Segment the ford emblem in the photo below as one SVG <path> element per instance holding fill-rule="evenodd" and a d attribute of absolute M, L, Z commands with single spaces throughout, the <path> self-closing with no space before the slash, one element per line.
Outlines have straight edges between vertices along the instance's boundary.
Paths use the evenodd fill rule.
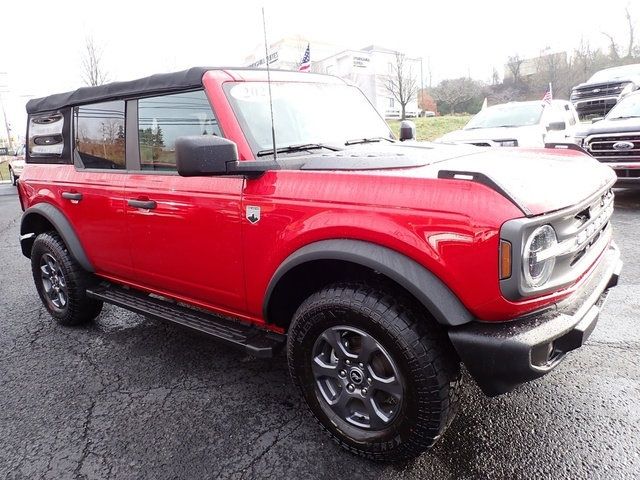
<path fill-rule="evenodd" d="M 624 151 L 630 150 L 634 148 L 634 143 L 626 141 L 620 141 L 613 144 L 613 147 L 615 150 Z"/>

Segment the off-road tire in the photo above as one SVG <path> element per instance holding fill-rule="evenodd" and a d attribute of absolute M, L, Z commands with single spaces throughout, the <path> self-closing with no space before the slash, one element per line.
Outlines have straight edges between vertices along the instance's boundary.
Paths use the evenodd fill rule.
<path fill-rule="evenodd" d="M 54 232 L 47 232 L 38 235 L 34 241 L 31 253 L 32 272 L 37 291 L 46 309 L 55 320 L 62 325 L 68 326 L 79 325 L 91 321 L 102 311 L 103 302 L 88 298 L 86 294 L 86 289 L 96 282 L 94 276 L 82 268 L 70 253 L 61 238 Z M 60 308 L 56 307 L 49 299 L 46 292 L 41 271 L 41 261 L 46 254 L 54 258 L 59 266 L 66 285 L 67 298 L 66 305 Z"/>
<path fill-rule="evenodd" d="M 430 318 L 410 299 L 384 293 L 379 287 L 348 283 L 330 285 L 307 298 L 296 311 L 289 330 L 287 350 L 288 364 L 293 381 L 300 390 L 311 412 L 323 428 L 337 443 L 353 453 L 377 461 L 399 461 L 413 458 L 433 446 L 453 420 L 456 412 L 461 381 L 460 362 L 443 328 Z M 334 415 L 328 414 L 321 404 L 324 398 L 318 393 L 311 363 L 313 349 L 317 339 L 326 329 L 337 325 L 347 325 L 365 332 L 383 346 L 398 367 L 404 382 L 404 395 L 400 409 L 389 428 L 378 432 L 358 432 Z"/>

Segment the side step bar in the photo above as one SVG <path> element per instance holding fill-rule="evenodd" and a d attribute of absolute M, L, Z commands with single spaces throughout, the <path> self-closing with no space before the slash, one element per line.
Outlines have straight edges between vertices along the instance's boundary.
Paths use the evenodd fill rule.
<path fill-rule="evenodd" d="M 246 325 L 230 319 L 213 314 L 206 313 L 137 291 L 104 282 L 98 286 L 87 289 L 87 296 L 104 302 L 109 303 L 152 318 L 172 322 L 199 331 L 224 342 L 243 349 L 248 353 L 256 357 L 267 358 L 274 356 L 286 343 L 286 336 L 281 334 L 267 331 L 251 325 Z"/>

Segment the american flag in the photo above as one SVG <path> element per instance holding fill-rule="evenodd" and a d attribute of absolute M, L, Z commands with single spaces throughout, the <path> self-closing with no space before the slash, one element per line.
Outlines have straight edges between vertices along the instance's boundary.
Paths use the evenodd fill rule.
<path fill-rule="evenodd" d="M 298 70 L 301 72 L 305 72 L 309 71 L 311 63 L 310 60 L 310 45 L 308 44 Z"/>
<path fill-rule="evenodd" d="M 545 102 L 550 103 L 553 99 L 552 88 L 551 84 L 549 84 L 549 88 L 545 94 L 544 95 L 542 100 Z"/>

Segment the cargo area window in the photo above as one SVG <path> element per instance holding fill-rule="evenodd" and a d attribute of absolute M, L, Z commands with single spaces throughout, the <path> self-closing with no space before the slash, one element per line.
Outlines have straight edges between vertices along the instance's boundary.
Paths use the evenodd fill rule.
<path fill-rule="evenodd" d="M 220 129 L 204 91 L 196 91 L 139 99 L 138 104 L 138 130 L 141 170 L 161 171 L 165 170 L 172 171 L 176 169 L 175 149 L 174 145 L 177 138 L 182 136 L 205 135 L 221 135 Z"/>
<path fill-rule="evenodd" d="M 85 168 L 112 169 L 125 169 L 125 101 L 111 101 L 82 106 L 74 108 L 74 135 L 76 152 Z"/>
<path fill-rule="evenodd" d="M 40 158 L 53 158 L 62 156 L 64 145 L 63 137 L 64 117 L 61 112 L 53 112 L 49 113 L 30 115 L 28 128 L 29 134 L 28 145 L 30 157 L 36 161 Z"/>

